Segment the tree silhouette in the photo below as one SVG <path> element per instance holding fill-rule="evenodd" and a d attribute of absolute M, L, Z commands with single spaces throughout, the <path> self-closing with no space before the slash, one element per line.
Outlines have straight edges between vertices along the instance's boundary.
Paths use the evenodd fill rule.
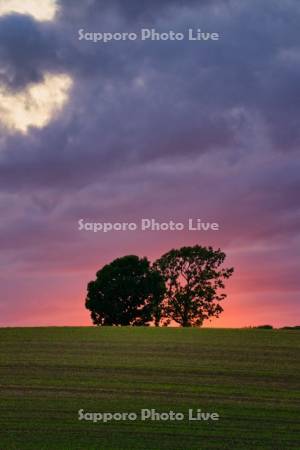
<path fill-rule="evenodd" d="M 150 267 L 149 261 L 145 258 L 139 259 L 138 256 L 130 255 L 115 260 L 97 272 L 95 281 L 91 281 L 88 285 L 88 291 L 86 301 L 86 308 L 91 311 L 91 317 L 94 324 L 99 326 L 112 325 L 130 325 L 135 326 L 146 325 L 154 319 L 156 325 L 160 315 L 160 306 L 165 290 L 165 285 L 162 276 L 155 270 Z"/>
<path fill-rule="evenodd" d="M 224 279 L 228 279 L 233 274 L 233 268 L 225 269 L 219 268 L 225 259 L 226 255 L 219 250 L 215 250 L 211 247 L 206 248 L 197 245 L 193 247 L 183 247 L 178 250 L 172 250 L 165 254 L 155 262 L 154 266 L 162 275 L 166 284 L 166 297 L 163 308 L 163 315 L 168 321 L 172 320 L 184 327 L 195 326 L 201 326 L 204 320 L 214 316 L 218 318 L 223 310 L 219 302 L 226 298 L 226 294 L 218 292 L 224 288 Z"/>

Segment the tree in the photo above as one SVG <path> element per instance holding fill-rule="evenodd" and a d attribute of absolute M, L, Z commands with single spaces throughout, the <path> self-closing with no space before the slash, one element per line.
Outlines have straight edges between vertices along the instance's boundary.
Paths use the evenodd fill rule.
<path fill-rule="evenodd" d="M 86 301 L 86 308 L 91 311 L 91 317 L 94 324 L 99 326 L 110 325 L 130 325 L 135 326 L 142 325 L 146 325 L 155 317 L 159 317 L 160 306 L 165 290 L 164 280 L 158 272 L 150 267 L 149 261 L 145 258 L 139 259 L 138 256 L 130 255 L 115 260 L 97 272 L 95 281 L 91 281 L 88 285 L 88 291 Z"/>
<path fill-rule="evenodd" d="M 197 245 L 193 247 L 183 247 L 178 250 L 172 250 L 165 254 L 155 262 L 154 266 L 162 275 L 166 284 L 166 299 L 163 306 L 163 315 L 168 321 L 172 320 L 184 327 L 195 326 L 201 326 L 204 320 L 214 316 L 218 318 L 223 310 L 219 302 L 226 298 L 226 294 L 218 292 L 225 287 L 224 280 L 229 278 L 233 273 L 233 268 L 223 269 L 220 268 L 225 259 L 226 255 L 220 250 L 215 250 L 211 247 L 206 248 Z"/>
<path fill-rule="evenodd" d="M 152 315 L 152 319 L 156 327 L 159 327 L 161 321 L 163 317 L 163 300 L 166 290 L 165 284 L 164 280 L 162 276 L 156 269 L 152 268 L 151 271 L 150 288 L 151 294 L 149 299 L 149 303 Z"/>

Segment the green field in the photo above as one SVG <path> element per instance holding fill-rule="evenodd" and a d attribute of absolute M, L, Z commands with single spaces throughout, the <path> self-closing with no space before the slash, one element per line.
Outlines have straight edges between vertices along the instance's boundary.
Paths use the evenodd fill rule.
<path fill-rule="evenodd" d="M 1 417 L 0 450 L 53 449 L 71 450 L 76 449 L 101 450 L 220 449 L 238 450 L 242 449 L 283 450 L 300 448 L 299 410 L 300 331 L 184 329 L 160 328 L 22 328 L 16 329 L 0 329 L 1 361 L 0 373 L 1 393 Z M 220 421 L 128 421 L 104 423 L 78 420 L 78 410 L 82 409 L 86 412 L 140 412 L 141 408 L 154 409 L 159 412 L 174 410 L 186 414 L 189 408 L 200 409 L 205 412 L 218 412 Z"/>

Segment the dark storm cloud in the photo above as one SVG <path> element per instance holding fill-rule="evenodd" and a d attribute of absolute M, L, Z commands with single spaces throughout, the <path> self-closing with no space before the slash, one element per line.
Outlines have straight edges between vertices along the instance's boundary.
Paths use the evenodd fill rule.
<path fill-rule="evenodd" d="M 13 89 L 19 89 L 31 82 L 39 82 L 42 78 L 42 72 L 56 65 L 57 40 L 54 32 L 46 26 L 41 25 L 28 16 L 13 14 L 0 18 L 0 53 L 1 67 L 0 82 L 8 86 Z"/>
<path fill-rule="evenodd" d="M 67 190 L 84 186 L 105 179 L 110 173 L 126 166 L 139 166 L 158 159 L 169 159 L 178 165 L 180 158 L 194 158 L 198 155 L 223 149 L 225 158 L 232 158 L 232 149 L 240 159 L 244 153 L 240 150 L 256 152 L 255 148 L 249 149 L 244 142 L 252 126 L 252 117 L 257 116 L 264 127 L 265 139 L 270 141 L 274 149 L 288 151 L 297 149 L 300 134 L 297 117 L 300 108 L 298 74 L 299 60 L 297 46 L 299 8 L 292 1 L 283 7 L 279 2 L 266 1 L 262 9 L 258 2 L 197 2 L 129 2 L 73 2 L 63 1 L 58 22 L 43 24 L 21 15 L 2 16 L 0 28 L 0 50 L 4 68 L 1 72 L 2 81 L 11 87 L 20 88 L 29 82 L 40 80 L 45 71 L 70 73 L 76 82 L 65 113 L 43 130 L 32 130 L 30 137 L 7 135 L 3 141 L 0 159 L 0 181 L 2 189 L 14 190 L 50 187 Z M 108 25 L 121 30 L 145 14 L 151 15 L 151 26 L 185 29 L 189 26 L 204 26 L 220 32 L 222 36 L 220 43 L 203 45 L 188 42 L 168 43 L 114 43 L 108 46 L 77 42 L 77 29 L 82 27 L 100 30 Z M 134 26 L 143 26 L 143 22 L 136 21 Z"/>
<path fill-rule="evenodd" d="M 279 2 L 266 1 L 262 9 L 259 2 L 185 2 L 129 2 L 115 2 L 63 2 L 58 22 L 43 24 L 24 16 L 14 15 L 1 18 L 1 40 L 0 51 L 3 62 L 2 81 L 15 89 L 40 79 L 45 71 L 70 73 L 76 82 L 67 111 L 68 119 L 60 117 L 44 130 L 32 132 L 34 139 L 9 135 L 2 151 L 0 172 L 2 188 L 11 184 L 11 188 L 51 185 L 72 186 L 85 185 L 126 164 L 140 165 L 153 159 L 195 156 L 221 148 L 226 149 L 241 148 L 241 141 L 249 126 L 243 117 L 243 109 L 249 116 L 258 114 L 275 149 L 288 151 L 297 149 L 300 135 L 297 118 L 300 109 L 298 76 L 299 60 L 297 56 L 299 12 L 293 1 L 282 7 Z M 201 26 L 221 32 L 222 40 L 218 43 L 203 45 L 188 42 L 168 43 L 116 43 L 104 46 L 77 41 L 77 30 L 81 27 L 98 31 L 110 27 L 118 29 L 129 29 L 136 18 L 149 14 L 152 27 L 184 29 L 190 26 Z M 143 21 L 135 21 L 135 27 L 143 26 Z"/>
<path fill-rule="evenodd" d="M 66 20 L 74 25 L 74 19 L 85 20 L 90 22 L 97 21 L 104 15 L 110 16 L 112 13 L 120 16 L 127 22 L 136 24 L 138 20 L 151 22 L 157 21 L 157 16 L 161 16 L 168 13 L 174 8 L 179 9 L 192 8 L 196 6 L 201 10 L 206 7 L 212 4 L 211 0 L 164 0 L 163 2 L 160 0 L 110 0 L 110 2 L 103 0 L 92 0 L 88 2 L 75 2 L 71 0 L 61 0 L 60 3 L 62 10 L 61 12 L 63 17 L 66 16 Z M 221 4 L 225 5 L 231 2 L 228 0 L 214 0 L 214 7 Z"/>

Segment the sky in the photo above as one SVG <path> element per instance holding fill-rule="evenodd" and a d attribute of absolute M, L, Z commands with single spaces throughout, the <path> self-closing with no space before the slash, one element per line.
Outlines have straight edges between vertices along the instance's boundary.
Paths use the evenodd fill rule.
<path fill-rule="evenodd" d="M 104 264 L 126 254 L 146 256 L 153 261 L 171 248 L 199 244 L 220 248 L 227 254 L 226 266 L 235 268 L 234 276 L 227 281 L 223 315 L 205 325 L 215 327 L 240 327 L 271 324 L 277 327 L 299 324 L 300 193 L 300 82 L 300 5 L 298 0 L 233 0 L 197 1 L 89 0 L 33 1 L 0 0 L 0 326 L 91 325 L 89 314 L 84 307 L 87 284 Z M 78 220 L 89 222 L 137 222 L 142 218 L 154 218 L 163 222 L 171 220 L 186 222 L 189 217 L 220 224 L 220 231 L 132 232 L 94 233 L 78 231 Z M 138 32 L 142 27 L 185 32 L 190 28 L 219 33 L 220 41 L 115 41 L 104 44 L 78 39 L 78 30 L 97 32 Z"/>

